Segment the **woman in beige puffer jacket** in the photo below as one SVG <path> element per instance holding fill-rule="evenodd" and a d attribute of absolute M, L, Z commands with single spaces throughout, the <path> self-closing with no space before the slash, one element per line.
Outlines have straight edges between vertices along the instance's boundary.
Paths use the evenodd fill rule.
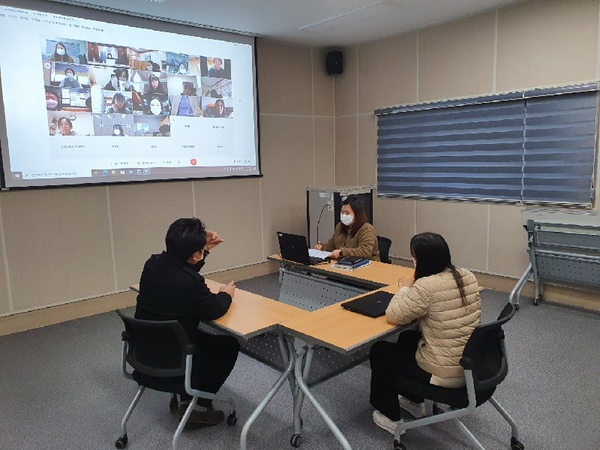
<path fill-rule="evenodd" d="M 445 387 L 461 387 L 465 384 L 463 370 L 459 363 L 465 346 L 472 332 L 480 323 L 481 305 L 477 280 L 469 270 L 456 268 L 452 263 L 448 246 L 442 236 L 434 233 L 423 233 L 413 237 L 410 246 L 415 266 L 415 278 L 402 279 L 403 286 L 391 301 L 385 315 L 389 322 L 403 326 L 417 320 L 419 330 L 408 330 L 401 333 L 397 343 L 383 341 L 373 345 L 370 356 L 372 376 L 371 381 L 371 403 L 375 408 L 373 418 L 377 425 L 393 433 L 397 424 L 401 419 L 400 407 L 418 415 L 424 414 L 423 399 L 415 397 L 407 399 L 399 396 L 394 387 L 395 380 L 401 375 L 407 376 L 419 381 Z"/>

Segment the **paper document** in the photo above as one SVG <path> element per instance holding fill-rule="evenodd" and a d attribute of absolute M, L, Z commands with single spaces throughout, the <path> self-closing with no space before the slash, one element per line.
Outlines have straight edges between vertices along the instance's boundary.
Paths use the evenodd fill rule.
<path fill-rule="evenodd" d="M 313 249 L 309 249 L 309 256 L 311 257 L 315 257 L 323 259 L 327 258 L 330 256 L 331 252 L 324 251 Z"/>

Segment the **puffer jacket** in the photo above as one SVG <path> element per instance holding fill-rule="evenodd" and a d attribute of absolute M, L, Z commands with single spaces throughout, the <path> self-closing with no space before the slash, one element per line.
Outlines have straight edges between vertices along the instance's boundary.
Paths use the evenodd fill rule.
<path fill-rule="evenodd" d="M 410 289 L 403 288 L 392 299 L 386 311 L 386 317 L 389 322 L 401 325 L 409 323 L 417 319 L 422 336 L 416 352 L 416 360 L 420 368 L 435 376 L 445 378 L 464 377 L 464 372 L 459 363 L 465 346 L 474 329 L 480 324 L 481 304 L 477 280 L 471 272 L 465 269 L 457 269 L 463 280 L 466 299 L 464 305 L 456 282 L 451 271 L 447 269 L 441 273 L 418 279 Z"/>

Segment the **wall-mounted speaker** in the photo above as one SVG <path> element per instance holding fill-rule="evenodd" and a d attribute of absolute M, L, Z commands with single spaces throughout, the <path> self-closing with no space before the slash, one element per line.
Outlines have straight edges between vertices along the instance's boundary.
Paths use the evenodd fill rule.
<path fill-rule="evenodd" d="M 338 51 L 331 51 L 327 54 L 326 63 L 326 70 L 329 75 L 333 75 L 342 74 L 343 68 L 342 62 L 343 60 L 342 56 L 342 52 Z"/>

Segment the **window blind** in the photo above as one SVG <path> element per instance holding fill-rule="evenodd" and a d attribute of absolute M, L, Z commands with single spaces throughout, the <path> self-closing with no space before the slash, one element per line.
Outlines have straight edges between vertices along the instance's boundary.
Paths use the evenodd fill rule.
<path fill-rule="evenodd" d="M 378 194 L 385 196 L 513 203 L 543 203 L 591 205 L 596 141 L 598 98 L 598 83 L 530 91 L 377 110 L 378 122 Z"/>

